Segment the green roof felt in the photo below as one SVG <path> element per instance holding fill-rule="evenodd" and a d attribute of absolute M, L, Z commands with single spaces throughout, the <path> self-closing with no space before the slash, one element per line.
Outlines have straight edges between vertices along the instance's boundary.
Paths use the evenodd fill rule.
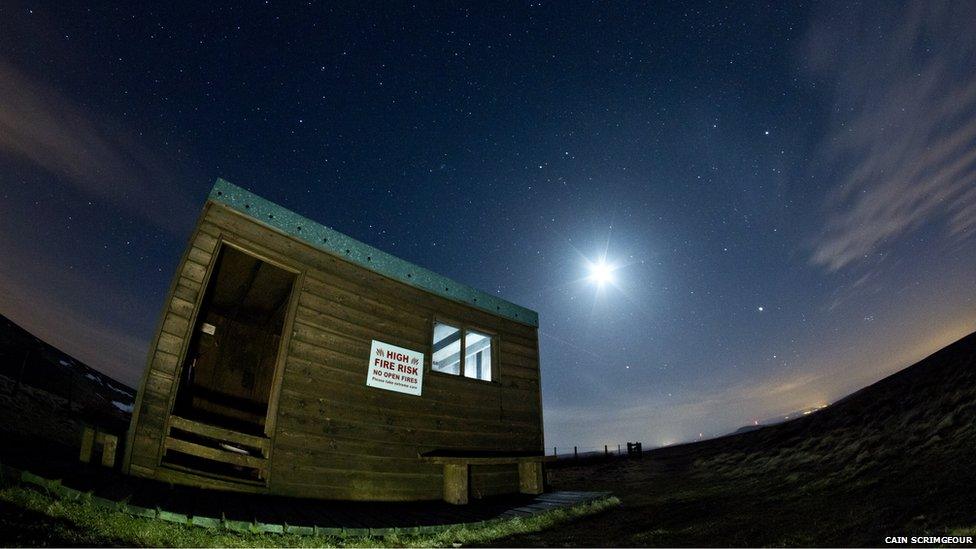
<path fill-rule="evenodd" d="M 528 309 L 454 281 L 389 254 L 304 217 L 222 179 L 218 179 L 209 196 L 210 201 L 227 206 L 261 223 L 299 239 L 314 247 L 370 270 L 417 288 L 533 327 L 538 327 L 538 313 Z"/>

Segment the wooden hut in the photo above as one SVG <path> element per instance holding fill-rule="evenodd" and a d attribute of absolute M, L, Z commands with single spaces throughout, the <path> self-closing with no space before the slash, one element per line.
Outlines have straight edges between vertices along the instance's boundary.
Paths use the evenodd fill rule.
<path fill-rule="evenodd" d="M 542 492 L 543 432 L 536 313 L 411 264 L 294 213 L 223 180 L 216 181 L 174 276 L 148 357 L 128 435 L 123 468 L 130 474 L 193 486 L 307 497 L 362 500 L 422 500 L 444 498 L 455 503 L 493 494 Z"/>

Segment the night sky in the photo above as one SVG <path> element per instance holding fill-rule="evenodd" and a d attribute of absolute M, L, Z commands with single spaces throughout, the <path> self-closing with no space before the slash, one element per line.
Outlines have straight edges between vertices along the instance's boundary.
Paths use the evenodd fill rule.
<path fill-rule="evenodd" d="M 107 8 L 12 2 L 0 9 L 0 312 L 67 352 L 126 383 L 137 384 L 171 277 L 210 187 L 218 176 L 390 253 L 539 312 L 547 446 L 599 446 L 640 439 L 649 446 L 716 435 L 759 420 L 836 400 L 976 329 L 976 2 L 814 5 L 739 2 L 693 5 L 555 2 L 351 7 L 259 1 L 224 9 L 193 5 Z M 614 280 L 602 285 L 588 279 L 588 265 L 605 259 Z"/>

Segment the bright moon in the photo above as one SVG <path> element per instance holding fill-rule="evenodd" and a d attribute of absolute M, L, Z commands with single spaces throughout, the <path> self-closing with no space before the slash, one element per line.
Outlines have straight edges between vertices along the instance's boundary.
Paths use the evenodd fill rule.
<path fill-rule="evenodd" d="M 592 281 L 602 285 L 606 283 L 613 282 L 613 270 L 610 266 L 603 262 L 590 265 L 590 272 L 589 279 Z"/>

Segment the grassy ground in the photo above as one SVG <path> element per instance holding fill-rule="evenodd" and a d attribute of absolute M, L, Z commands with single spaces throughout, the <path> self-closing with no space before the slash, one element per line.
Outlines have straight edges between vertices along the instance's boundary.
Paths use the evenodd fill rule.
<path fill-rule="evenodd" d="M 441 533 L 426 535 L 393 535 L 363 538 L 266 534 L 239 534 L 216 529 L 209 529 L 135 517 L 116 511 L 101 508 L 83 500 L 73 501 L 57 498 L 25 487 L 12 487 L 0 490 L 0 533 L 4 546 L 131 546 L 196 547 L 449 547 L 458 545 L 482 545 L 496 539 L 555 527 L 588 515 L 596 514 L 619 504 L 619 500 L 612 498 L 570 508 L 552 511 L 524 519 L 514 519 L 483 527 L 455 527 Z"/>
<path fill-rule="evenodd" d="M 554 471 L 554 488 L 572 490 L 610 490 L 622 500 L 622 506 L 610 514 L 586 518 L 560 528 L 502 539 L 492 543 L 503 546 L 883 546 L 887 536 L 973 535 L 976 523 L 976 385 L 976 338 L 974 334 L 915 365 L 823 410 L 799 420 L 735 436 L 648 452 L 642 460 L 615 459 L 576 464 L 558 463 Z"/>

